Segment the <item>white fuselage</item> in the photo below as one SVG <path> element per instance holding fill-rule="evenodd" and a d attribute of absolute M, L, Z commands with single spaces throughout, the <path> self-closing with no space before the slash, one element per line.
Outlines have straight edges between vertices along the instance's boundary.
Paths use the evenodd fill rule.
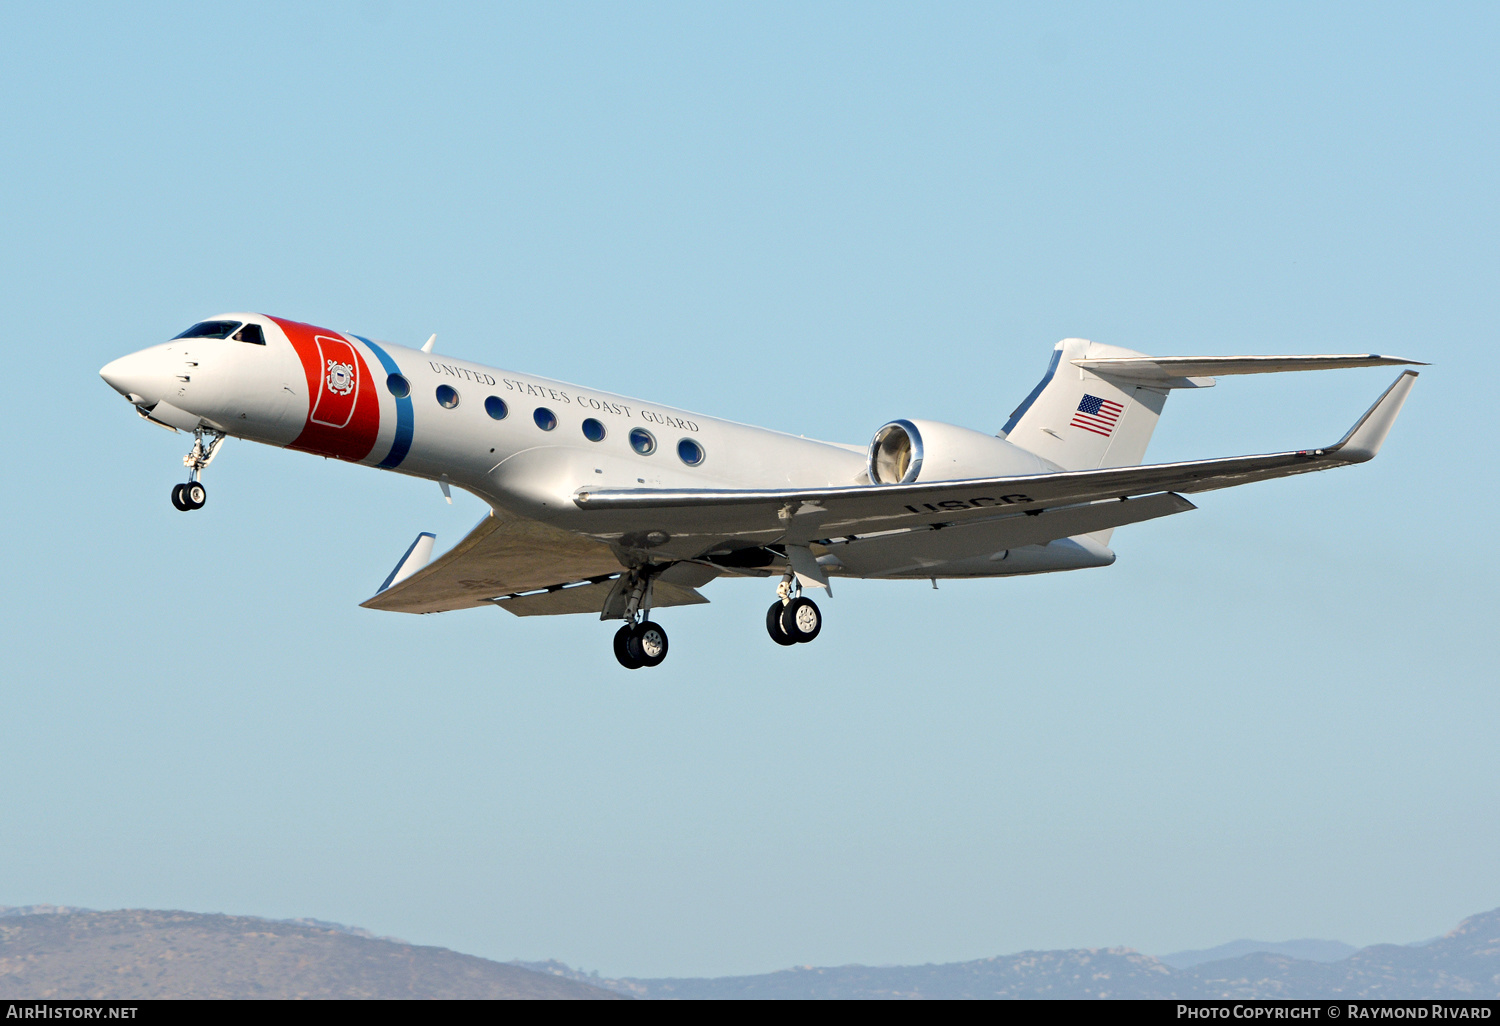
<path fill-rule="evenodd" d="M 103 377 L 151 418 L 186 431 L 204 427 L 234 436 L 441 481 L 472 492 L 495 507 L 607 541 L 650 527 L 621 514 L 584 511 L 572 501 L 578 491 L 593 488 L 745 489 L 845 487 L 869 483 L 866 447 L 817 441 L 588 388 L 257 314 L 225 314 L 214 321 L 258 325 L 265 344 L 210 337 L 180 338 L 124 357 L 103 368 Z M 992 562 L 980 568 L 985 576 L 1105 564 L 1112 558 L 1101 546 L 1048 546 L 1003 568 Z M 708 525 L 699 531 L 676 524 L 661 558 L 691 559 L 727 542 Z M 996 440 L 991 474 L 1043 473 L 1056 467 L 1024 449 Z M 850 567 L 843 571 L 856 577 L 901 573 L 895 567 Z M 743 540 L 764 545 L 774 537 Z"/>

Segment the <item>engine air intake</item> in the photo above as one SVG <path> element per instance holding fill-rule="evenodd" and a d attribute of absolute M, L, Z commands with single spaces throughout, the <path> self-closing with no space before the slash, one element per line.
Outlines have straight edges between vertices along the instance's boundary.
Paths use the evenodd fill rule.
<path fill-rule="evenodd" d="M 871 443 L 868 457 L 867 470 L 872 482 L 878 484 L 909 483 L 917 479 L 923 460 L 923 449 L 921 435 L 915 424 L 906 420 L 896 420 L 887 424 L 877 431 Z"/>

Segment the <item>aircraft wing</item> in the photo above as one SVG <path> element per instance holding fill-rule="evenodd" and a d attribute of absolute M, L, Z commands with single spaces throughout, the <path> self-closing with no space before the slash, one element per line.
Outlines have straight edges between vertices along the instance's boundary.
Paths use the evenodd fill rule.
<path fill-rule="evenodd" d="M 574 502 L 584 510 L 651 511 L 663 525 L 708 526 L 723 531 L 762 532 L 780 522 L 792 544 L 820 538 L 904 528 L 924 523 L 959 522 L 1003 512 L 1040 512 L 1045 509 L 1171 491 L 1193 493 L 1368 461 L 1376 455 L 1416 378 L 1417 371 L 1405 371 L 1338 443 L 1321 448 L 1269 454 L 1140 466 L 939 482 L 807 489 L 747 490 L 594 489 L 577 492 Z"/>
<path fill-rule="evenodd" d="M 415 613 L 428 613 L 488 605 L 497 597 L 548 589 L 561 590 L 560 585 L 599 581 L 623 570 L 611 548 L 605 543 L 499 510 L 493 510 L 462 541 L 436 561 L 386 587 L 361 605 L 368 608 Z M 391 578 L 399 578 L 400 565 Z"/>

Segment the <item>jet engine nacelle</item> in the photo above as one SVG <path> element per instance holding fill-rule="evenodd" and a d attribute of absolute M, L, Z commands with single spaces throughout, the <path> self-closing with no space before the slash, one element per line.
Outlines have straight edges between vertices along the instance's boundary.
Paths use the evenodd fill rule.
<path fill-rule="evenodd" d="M 1051 472 L 1059 469 L 1051 463 L 1003 439 L 978 431 L 936 421 L 899 419 L 891 421 L 878 430 L 870 443 L 867 459 L 867 471 L 873 484 L 889 484 L 953 480 Z"/>

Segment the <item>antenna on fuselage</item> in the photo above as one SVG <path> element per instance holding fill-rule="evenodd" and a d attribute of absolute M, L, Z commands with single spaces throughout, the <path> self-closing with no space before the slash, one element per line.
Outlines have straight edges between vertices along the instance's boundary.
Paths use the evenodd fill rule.
<path fill-rule="evenodd" d="M 436 336 L 434 332 L 425 343 L 421 347 L 421 351 L 425 353 L 431 353 L 435 342 Z"/>

